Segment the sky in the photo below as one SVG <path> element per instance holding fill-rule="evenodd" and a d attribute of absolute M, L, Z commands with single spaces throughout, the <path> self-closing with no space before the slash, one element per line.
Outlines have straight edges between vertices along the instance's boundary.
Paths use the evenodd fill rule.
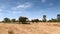
<path fill-rule="evenodd" d="M 11 19 L 13 18 L 17 19 L 21 16 L 28 17 L 26 18 L 33 19 L 40 19 L 41 20 L 44 14 L 45 16 L 46 14 L 47 19 L 56 18 L 57 18 L 57 14 L 60 14 L 60 0 L 0 0 L 0 21 L 4 19 L 3 18 L 7 17 Z"/>

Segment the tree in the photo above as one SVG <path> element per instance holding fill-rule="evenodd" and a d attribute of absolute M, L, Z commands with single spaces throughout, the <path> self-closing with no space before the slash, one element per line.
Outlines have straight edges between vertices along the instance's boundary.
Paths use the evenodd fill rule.
<path fill-rule="evenodd" d="M 48 22 L 52 22 L 52 20 L 48 20 Z"/>
<path fill-rule="evenodd" d="M 13 19 L 10 21 L 15 22 L 16 22 L 16 19 Z"/>
<path fill-rule="evenodd" d="M 37 22 L 35 23 L 39 22 L 39 19 L 34 19 L 30 21 L 34 22 L 32 23 Z"/>
<path fill-rule="evenodd" d="M 30 21 L 33 23 L 36 21 L 32 20 Z"/>
<path fill-rule="evenodd" d="M 57 19 L 50 18 L 52 19 L 47 22 L 57 22 Z"/>
<path fill-rule="evenodd" d="M 57 22 L 57 20 L 52 18 L 52 20 L 51 18 L 52 22 Z"/>
<path fill-rule="evenodd" d="M 4 18 L 4 22 L 10 22 L 10 19 L 8 18 Z"/>
<path fill-rule="evenodd" d="M 19 17 L 19 23 L 22 22 L 22 24 L 29 24 L 27 23 L 28 19 L 27 17 L 21 17 L 23 16 Z"/>
<path fill-rule="evenodd" d="M 46 15 L 43 15 L 43 20 L 41 21 L 46 22 Z"/>
<path fill-rule="evenodd" d="M 57 14 L 57 21 L 60 22 L 60 14 Z"/>

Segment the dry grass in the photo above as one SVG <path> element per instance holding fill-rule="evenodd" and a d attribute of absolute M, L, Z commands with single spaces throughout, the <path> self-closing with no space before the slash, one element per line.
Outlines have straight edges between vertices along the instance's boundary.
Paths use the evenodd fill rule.
<path fill-rule="evenodd" d="M 39 23 L 29 24 L 25 25 L 27 24 L 8 24 L 0 23 L 0 34 L 10 34 L 7 32 L 11 31 L 9 32 L 13 32 L 13 34 L 60 34 L 60 23 Z"/>

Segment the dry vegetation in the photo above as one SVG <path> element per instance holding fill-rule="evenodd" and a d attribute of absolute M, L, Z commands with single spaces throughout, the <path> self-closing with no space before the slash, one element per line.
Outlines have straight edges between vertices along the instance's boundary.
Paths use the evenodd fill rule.
<path fill-rule="evenodd" d="M 29 24 L 25 25 L 27 24 L 8 24 L 0 23 L 0 34 L 9 34 L 9 32 L 13 32 L 10 34 L 60 34 L 60 23 L 39 23 Z"/>

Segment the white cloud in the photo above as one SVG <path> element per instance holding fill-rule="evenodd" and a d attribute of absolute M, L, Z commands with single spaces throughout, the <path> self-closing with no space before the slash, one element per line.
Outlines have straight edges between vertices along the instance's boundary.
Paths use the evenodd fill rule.
<path fill-rule="evenodd" d="M 27 2 L 23 4 L 21 4 L 21 3 L 16 6 L 11 8 L 12 12 L 12 14 L 16 14 L 27 13 L 25 10 L 26 9 L 28 9 L 32 7 L 32 3 Z"/>
<path fill-rule="evenodd" d="M 21 4 L 23 5 L 18 5 L 17 8 L 27 8 L 31 6 L 30 4 Z"/>
<path fill-rule="evenodd" d="M 47 1 L 45 0 L 41 0 L 42 3 L 45 3 Z"/>
<path fill-rule="evenodd" d="M 18 6 L 11 8 L 14 9 L 16 10 L 17 9 L 25 9 L 31 7 L 33 5 L 31 3 L 25 2 L 27 3 L 16 5 Z"/>

